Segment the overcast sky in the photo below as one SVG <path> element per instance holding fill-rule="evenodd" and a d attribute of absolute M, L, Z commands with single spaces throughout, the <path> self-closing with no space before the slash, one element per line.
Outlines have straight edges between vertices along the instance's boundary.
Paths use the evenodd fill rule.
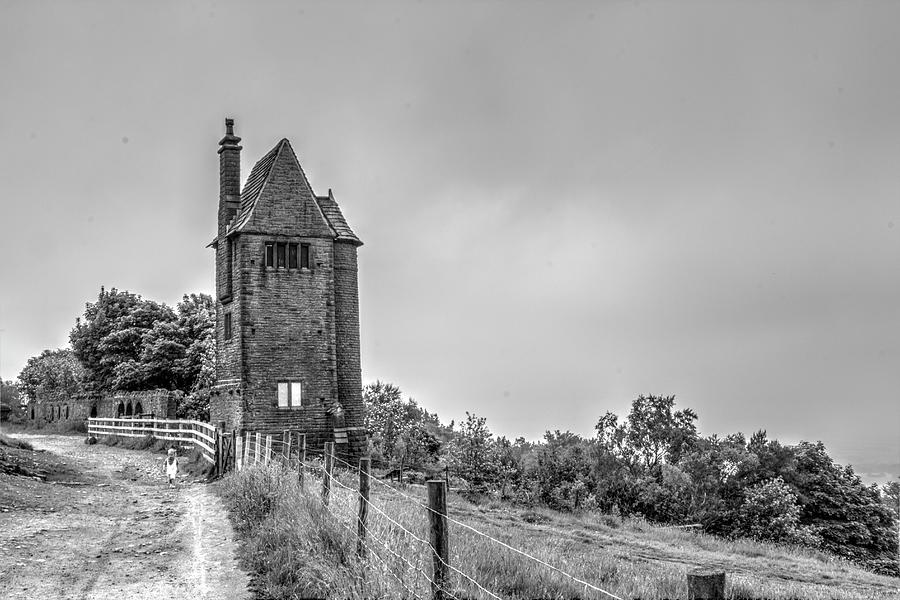
<path fill-rule="evenodd" d="M 0 203 L 0 322 L 2 378 L 14 379 L 30 355 L 65 345 L 75 320 L 104 284 L 174 305 L 184 292 L 213 291 L 213 254 L 205 247 L 216 231 L 218 148 L 225 116 L 233 116 L 243 143 L 243 174 L 282 137 L 289 137 L 317 193 L 331 189 L 365 245 L 360 250 L 363 381 L 389 380 L 448 422 L 474 410 L 499 434 L 537 438 L 548 428 L 588 433 L 607 409 L 624 415 L 637 394 L 676 394 L 679 406 L 696 410 L 703 434 L 765 429 L 782 441 L 823 440 L 836 458 L 870 474 L 900 470 L 900 2 L 676 2 L 339 4 L 184 2 L 6 2 L 0 4 Z"/>

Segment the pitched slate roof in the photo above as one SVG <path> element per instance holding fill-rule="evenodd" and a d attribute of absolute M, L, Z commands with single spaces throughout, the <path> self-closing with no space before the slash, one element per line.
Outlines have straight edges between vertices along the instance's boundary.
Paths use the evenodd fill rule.
<path fill-rule="evenodd" d="M 272 168 L 280 154 L 284 152 L 289 152 L 302 172 L 302 168 L 297 160 L 289 141 L 285 138 L 280 141 L 254 165 L 241 193 L 239 210 L 235 217 L 228 226 L 226 230 L 226 236 L 242 229 L 250 219 L 256 203 L 271 175 Z M 329 189 L 329 195 L 323 197 L 313 195 L 322 213 L 338 241 L 346 241 L 359 245 L 363 244 L 349 226 L 332 194 Z"/>
<path fill-rule="evenodd" d="M 358 245 L 362 245 L 361 241 L 355 234 L 349 226 L 340 209 L 330 189 L 329 190 L 329 195 L 324 197 L 316 196 L 316 199 L 322 212 L 336 234 L 336 241 L 347 241 Z"/>

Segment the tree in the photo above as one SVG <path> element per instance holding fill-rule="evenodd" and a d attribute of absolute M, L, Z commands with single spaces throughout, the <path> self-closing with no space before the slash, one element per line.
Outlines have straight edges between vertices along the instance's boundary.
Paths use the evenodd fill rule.
<path fill-rule="evenodd" d="M 742 535 L 765 541 L 800 543 L 813 546 L 817 545 L 817 537 L 811 528 L 802 528 L 800 522 L 800 509 L 796 496 L 789 485 L 784 482 L 779 476 L 768 481 L 752 486 L 746 490 L 744 502 L 740 508 L 738 517 L 739 531 Z"/>
<path fill-rule="evenodd" d="M 215 361 L 214 304 L 210 296 L 203 294 L 185 295 L 175 311 L 163 304 L 143 299 L 134 293 L 101 289 L 97 301 L 86 305 L 83 320 L 79 318 L 69 337 L 74 353 L 84 366 L 90 387 L 99 391 L 156 389 L 180 390 L 188 394 L 210 386 L 215 376 Z"/>
<path fill-rule="evenodd" d="M 641 457 L 646 467 L 651 468 L 657 466 L 663 459 L 674 464 L 680 457 L 697 439 L 696 427 L 694 423 L 698 416 L 690 408 L 673 412 L 675 396 L 646 396 L 640 395 L 633 403 L 627 419 L 627 441 Z"/>
<path fill-rule="evenodd" d="M 401 391 L 395 384 L 379 381 L 366 385 L 363 391 L 363 398 L 366 408 L 366 428 L 369 433 L 374 455 L 391 464 L 402 463 L 419 467 L 424 467 L 436 461 L 440 451 L 442 441 L 450 438 L 450 432 L 441 425 L 437 415 L 420 408 L 414 399 L 403 400 Z"/>
<path fill-rule="evenodd" d="M 140 361 L 144 334 L 152 329 L 158 321 L 173 321 L 176 314 L 169 308 L 151 301 L 145 301 L 139 296 L 126 291 L 120 292 L 114 288 L 107 292 L 102 286 L 96 302 L 86 304 L 83 320 L 79 318 L 70 334 L 70 341 L 74 354 L 84 367 L 89 386 L 98 391 L 109 391 L 123 389 L 139 389 L 147 375 Z"/>
<path fill-rule="evenodd" d="M 469 483 L 472 490 L 477 491 L 484 491 L 489 484 L 497 480 L 497 464 L 495 460 L 495 449 L 492 443 L 492 435 L 486 424 L 485 418 L 466 412 L 466 420 L 460 424 L 458 433 L 451 441 L 449 445 L 450 468 Z"/>
<path fill-rule="evenodd" d="M 82 383 L 84 376 L 84 370 L 72 351 L 67 349 L 49 350 L 43 351 L 40 355 L 29 358 L 25 366 L 18 376 L 20 389 L 27 397 L 30 403 L 40 398 L 57 399 L 67 398 L 83 391 Z"/>
<path fill-rule="evenodd" d="M 0 403 L 12 409 L 19 408 L 20 402 L 19 385 L 12 381 L 2 381 L 0 384 Z"/>

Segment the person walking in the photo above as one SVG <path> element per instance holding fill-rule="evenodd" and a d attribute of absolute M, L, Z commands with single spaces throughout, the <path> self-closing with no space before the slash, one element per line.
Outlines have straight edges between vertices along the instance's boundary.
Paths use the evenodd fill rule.
<path fill-rule="evenodd" d="M 170 489 L 175 487 L 175 481 L 178 469 L 178 463 L 175 448 L 169 448 L 165 462 L 165 470 Z"/>

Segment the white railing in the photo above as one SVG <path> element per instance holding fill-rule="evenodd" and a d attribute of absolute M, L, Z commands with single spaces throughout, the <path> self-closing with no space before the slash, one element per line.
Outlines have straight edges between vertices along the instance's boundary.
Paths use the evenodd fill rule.
<path fill-rule="evenodd" d="M 218 436 L 217 428 L 212 424 L 191 420 L 140 418 L 88 418 L 88 434 L 93 436 L 112 435 L 116 436 L 141 438 L 152 435 L 156 439 L 170 440 L 188 443 L 200 449 L 204 459 L 216 465 Z"/>

